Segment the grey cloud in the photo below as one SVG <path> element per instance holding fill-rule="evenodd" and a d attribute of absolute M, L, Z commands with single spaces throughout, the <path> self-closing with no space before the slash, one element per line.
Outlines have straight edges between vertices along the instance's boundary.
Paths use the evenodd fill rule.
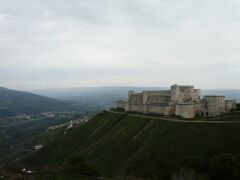
<path fill-rule="evenodd" d="M 26 81 L 29 87 L 39 84 L 57 86 L 59 81 L 64 78 L 71 82 L 72 87 L 81 85 L 80 80 L 93 85 L 104 83 L 103 78 L 110 85 L 119 83 L 127 85 L 137 82 L 138 85 L 150 85 L 173 82 L 196 83 L 203 86 L 222 87 L 221 83 L 231 87 L 240 87 L 232 81 L 232 77 L 240 72 L 239 68 L 240 44 L 240 14 L 239 10 L 240 4 L 237 0 L 230 1 L 224 0 L 213 1 L 201 0 L 190 1 L 164 0 L 160 1 L 154 0 L 63 0 L 12 0 L 6 1 L 0 0 L 0 83 L 7 86 L 18 87 Z M 222 82 L 217 82 L 209 77 L 221 77 Z"/>

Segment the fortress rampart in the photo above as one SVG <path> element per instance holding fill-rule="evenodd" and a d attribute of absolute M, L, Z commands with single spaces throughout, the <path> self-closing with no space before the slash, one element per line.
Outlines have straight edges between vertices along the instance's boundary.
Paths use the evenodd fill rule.
<path fill-rule="evenodd" d="M 121 101 L 117 101 L 114 107 L 117 108 L 123 108 L 127 111 L 132 112 L 137 112 L 147 114 L 161 114 L 167 116 L 175 115 L 180 116 L 187 119 L 190 118 L 194 118 L 197 113 L 206 115 L 213 116 L 219 115 L 230 110 L 236 106 L 235 100 L 225 100 L 225 96 L 205 96 L 201 99 L 201 93 L 200 89 L 194 89 L 194 86 L 186 86 L 172 85 L 170 90 L 156 91 L 144 91 L 141 93 L 136 93 L 133 91 L 128 92 L 128 102 Z"/>

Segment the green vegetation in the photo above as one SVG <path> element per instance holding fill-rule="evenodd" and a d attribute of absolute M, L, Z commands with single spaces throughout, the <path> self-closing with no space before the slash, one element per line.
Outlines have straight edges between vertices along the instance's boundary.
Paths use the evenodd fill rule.
<path fill-rule="evenodd" d="M 52 130 L 45 131 L 31 139 L 30 143 L 29 141 L 28 144 L 29 145 L 33 145 L 31 146 L 41 144 L 45 145 L 53 141 L 62 136 L 65 130 L 65 127 L 61 127 L 63 128 L 59 128 Z"/>
<path fill-rule="evenodd" d="M 57 100 L 55 99 L 45 97 L 25 92 L 17 91 L 12 90 L 4 88 L 0 88 L 0 117 L 15 115 L 23 113 L 31 114 L 38 113 L 46 111 L 57 110 L 71 107 L 72 105 L 71 103 Z"/>
<path fill-rule="evenodd" d="M 221 154 L 213 156 L 210 160 L 209 166 L 209 170 L 214 178 L 217 179 L 221 179 L 228 180 L 229 178 L 233 180 L 238 180 L 240 176 L 240 156 L 238 155 L 234 155 L 226 153 L 222 154 Z"/>
<path fill-rule="evenodd" d="M 18 157 L 32 150 L 34 145 L 42 144 L 44 145 L 54 140 L 64 134 L 65 128 L 60 128 L 53 130 L 46 131 L 50 126 L 54 126 L 68 122 L 73 119 L 81 118 L 87 114 L 84 113 L 83 115 L 79 114 L 70 114 L 72 115 L 67 114 L 66 116 L 62 117 L 47 118 L 39 116 L 34 116 L 32 120 L 20 123 L 16 121 L 10 123 L 10 121 L 7 126 L 0 126 L 0 160 L 13 159 Z M 8 119 L 14 119 L 13 117 Z"/>
<path fill-rule="evenodd" d="M 190 174 L 202 179 L 237 179 L 240 175 L 239 156 L 240 158 L 240 124 L 229 123 L 223 124 L 180 123 L 163 121 L 156 119 L 130 116 L 126 114 L 117 114 L 105 112 L 99 114 L 86 123 L 73 130 L 67 134 L 50 143 L 42 149 L 18 162 L 31 167 L 43 167 L 48 166 L 49 169 L 65 167 L 73 157 L 82 157 L 88 163 L 92 164 L 106 176 L 128 176 L 167 179 L 174 176 L 187 176 Z M 73 168 L 74 172 L 77 169 Z"/>
<path fill-rule="evenodd" d="M 101 174 L 95 167 L 91 165 L 86 163 L 81 157 L 75 157 L 71 159 L 70 159 L 64 169 L 64 172 L 68 173 L 75 174 L 83 175 L 93 177 L 100 177 L 101 175 Z"/>
<path fill-rule="evenodd" d="M 43 133 L 48 127 L 65 123 L 73 119 L 81 118 L 84 116 L 89 116 L 95 113 L 95 109 L 90 110 L 86 110 L 88 106 L 81 106 L 76 103 L 67 101 L 62 101 L 33 94 L 27 92 L 17 91 L 12 90 L 4 88 L 0 88 L 0 161 L 5 160 L 11 158 L 13 159 L 27 152 L 32 150 L 33 146 L 39 144 L 46 144 L 56 139 L 61 133 L 57 130 L 53 132 Z"/>

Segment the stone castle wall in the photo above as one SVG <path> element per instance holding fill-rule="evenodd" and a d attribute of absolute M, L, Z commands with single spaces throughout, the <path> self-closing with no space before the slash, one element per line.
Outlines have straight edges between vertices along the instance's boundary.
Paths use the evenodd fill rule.
<path fill-rule="evenodd" d="M 214 116 L 222 114 L 224 111 L 225 113 L 225 96 L 205 96 L 204 98 L 206 102 L 206 105 L 208 113 L 210 116 Z"/>
<path fill-rule="evenodd" d="M 114 108 L 116 109 L 119 108 L 126 109 L 127 102 L 125 101 L 120 100 L 118 101 L 114 104 Z"/>
<path fill-rule="evenodd" d="M 170 96 L 171 95 L 171 91 L 169 90 L 165 90 L 161 91 L 143 91 L 142 95 L 143 93 L 143 104 L 145 104 L 146 103 L 149 96 L 161 96 L 165 97 L 166 96 Z"/>
<path fill-rule="evenodd" d="M 137 112 L 142 113 L 143 111 L 143 105 L 141 104 L 129 104 L 129 111 L 132 112 Z"/>
<path fill-rule="evenodd" d="M 184 118 L 194 118 L 196 113 L 202 114 L 206 115 L 206 114 L 214 116 L 219 115 L 233 108 L 235 104 L 234 101 L 225 101 L 225 96 L 204 96 L 204 98 L 201 97 L 201 91 L 198 89 L 194 89 L 194 86 L 184 86 L 172 85 L 171 90 L 157 91 L 144 91 L 141 93 L 134 93 L 134 91 L 129 91 L 128 96 L 128 102 L 119 101 L 116 103 L 116 107 L 121 107 L 121 108 L 125 107 L 125 111 L 136 112 L 147 114 L 161 114 L 166 116 L 175 115 L 180 116 Z"/>
<path fill-rule="evenodd" d="M 230 111 L 233 107 L 233 102 L 230 100 L 226 100 L 225 103 L 225 107 L 226 111 Z"/>
<path fill-rule="evenodd" d="M 175 107 L 172 105 L 166 105 L 168 106 L 164 105 L 157 105 L 159 106 L 155 105 L 149 105 L 148 108 L 148 113 L 155 114 L 161 114 L 167 116 L 173 115 L 175 110 Z"/>
<path fill-rule="evenodd" d="M 195 105 L 193 104 L 176 104 L 175 113 L 175 115 L 180 116 L 187 119 L 194 118 L 195 116 Z"/>
<path fill-rule="evenodd" d="M 163 90 L 161 91 L 143 91 L 143 94 L 153 95 L 164 96 L 170 96 L 171 95 L 171 91 L 169 90 Z"/>
<path fill-rule="evenodd" d="M 189 104 L 199 101 L 200 97 L 200 90 L 196 89 L 194 89 L 194 86 L 180 86 L 174 85 L 172 86 L 171 87 L 171 98 L 172 102 L 179 103 L 191 103 Z"/>

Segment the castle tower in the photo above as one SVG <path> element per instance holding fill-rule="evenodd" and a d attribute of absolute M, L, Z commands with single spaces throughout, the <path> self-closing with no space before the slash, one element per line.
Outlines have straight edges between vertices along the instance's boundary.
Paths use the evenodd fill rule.
<path fill-rule="evenodd" d="M 180 93 L 179 92 L 179 86 L 175 84 L 171 86 L 171 101 L 175 103 L 179 97 Z"/>
<path fill-rule="evenodd" d="M 133 93 L 134 95 L 134 90 L 129 90 L 128 93 L 128 99 L 129 101 L 132 95 Z"/>
<path fill-rule="evenodd" d="M 143 91 L 143 113 L 146 114 L 148 113 L 148 105 L 146 103 L 150 94 L 149 91 Z"/>
<path fill-rule="evenodd" d="M 209 116 L 214 116 L 219 115 L 225 112 L 225 96 L 204 96 L 204 98 Z"/>
<path fill-rule="evenodd" d="M 144 105 L 147 101 L 149 94 L 150 94 L 149 91 L 143 91 L 143 103 Z"/>

